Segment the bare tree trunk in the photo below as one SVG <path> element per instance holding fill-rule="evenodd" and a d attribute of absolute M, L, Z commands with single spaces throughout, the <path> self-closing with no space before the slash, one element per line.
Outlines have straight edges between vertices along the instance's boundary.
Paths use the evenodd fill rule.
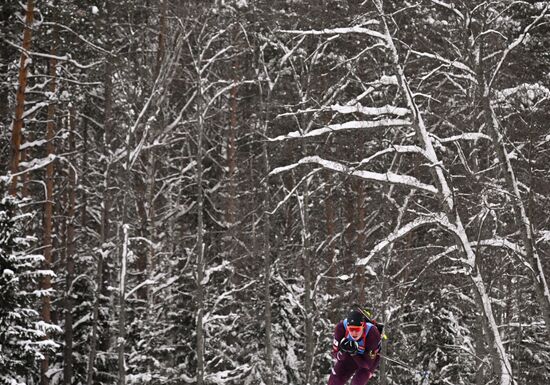
<path fill-rule="evenodd" d="M 229 188 L 226 213 L 226 220 L 230 228 L 230 232 L 233 233 L 236 216 L 236 187 L 235 176 L 237 164 L 236 157 L 236 141 L 237 123 L 238 101 L 237 102 L 238 94 L 238 86 L 236 85 L 232 88 L 230 98 L 231 102 L 230 106 L 230 121 L 228 130 L 227 145 L 228 184 Z M 237 76 L 236 72 L 238 67 L 238 62 L 234 64 L 235 70 L 235 79 Z"/>
<path fill-rule="evenodd" d="M 273 385 L 273 355 L 272 332 L 272 323 L 271 300 L 270 288 L 271 274 L 271 231 L 270 218 L 267 212 L 270 206 L 270 198 L 268 178 L 264 178 L 262 186 L 263 190 L 263 210 L 262 214 L 264 218 L 263 225 L 263 238 L 264 272 L 264 307 L 265 333 L 266 357 L 265 359 L 267 372 L 266 375 L 266 385 Z M 262 145 L 263 155 L 263 159 L 265 175 L 270 171 L 267 143 L 264 141 Z M 267 115 L 266 120 L 264 134 L 267 132 Z"/>
<path fill-rule="evenodd" d="M 160 14 L 160 26 L 158 38 L 158 48 L 154 73 L 155 80 L 159 75 L 163 60 L 165 55 L 166 39 L 166 33 L 167 23 L 166 19 L 167 5 L 168 0 L 159 0 Z"/>
<path fill-rule="evenodd" d="M 482 326 L 474 328 L 475 341 L 474 345 L 476 357 L 484 357 L 487 355 L 487 351 L 485 347 L 487 342 L 487 338 L 486 337 L 488 333 L 483 321 L 481 315 L 476 315 L 476 323 Z M 486 376 L 486 364 L 485 360 L 481 360 L 478 364 L 475 375 L 475 385 L 485 385 L 488 379 Z"/>
<path fill-rule="evenodd" d="M 65 341 L 63 357 L 64 372 L 63 381 L 63 385 L 71 385 L 73 373 L 73 308 L 74 304 L 72 298 L 72 286 L 75 273 L 75 264 L 74 262 L 75 250 L 76 190 L 76 174 L 73 167 L 69 167 L 68 206 L 68 225 L 66 231 L 66 236 L 67 240 L 66 245 L 66 286 L 65 309 Z M 74 132 L 75 128 L 76 112 L 74 107 L 70 107 L 70 113 L 69 126 L 70 130 L 69 135 L 69 153 L 75 154 L 76 149 Z M 72 157 L 73 161 L 77 157 L 73 155 Z M 77 163 L 72 161 L 73 166 Z"/>
<path fill-rule="evenodd" d="M 336 295 L 335 277 L 338 273 L 336 260 L 335 235 L 335 216 L 334 201 L 333 203 L 334 196 L 332 192 L 332 188 L 329 182 L 331 173 L 325 170 L 324 174 L 326 181 L 326 191 L 325 208 L 326 226 L 327 240 L 330 242 L 327 248 L 327 263 L 329 264 L 329 268 L 327 272 L 328 277 L 327 284 L 327 294 L 332 295 Z M 332 310 L 328 317 L 333 321 L 333 314 Z"/>
<path fill-rule="evenodd" d="M 57 50 L 57 28 L 54 26 L 53 37 L 53 44 L 51 50 L 51 57 L 49 63 L 49 70 L 50 80 L 49 89 L 51 97 L 48 107 L 47 132 L 46 136 L 47 142 L 47 155 L 51 156 L 55 153 L 53 141 L 55 134 L 56 92 L 56 81 L 57 61 L 55 57 Z M 44 251 L 45 269 L 51 269 L 52 263 L 52 244 L 53 188 L 54 162 L 49 162 L 46 168 L 46 192 L 44 212 Z M 49 295 L 42 295 L 42 317 L 45 323 L 51 323 L 51 304 Z M 49 380 L 47 373 L 49 366 L 49 358 L 46 353 L 41 365 L 41 385 L 49 385 Z M 49 275 L 42 278 L 41 289 L 47 291 L 52 289 L 51 278 Z"/>
<path fill-rule="evenodd" d="M 198 102 L 197 115 L 198 120 L 197 147 L 197 172 L 196 176 L 197 190 L 197 241 L 196 245 L 197 259 L 196 286 L 196 301 L 197 305 L 196 314 L 196 318 L 197 370 L 197 385 L 203 385 L 205 372 L 204 351 L 205 341 L 203 320 L 205 307 L 205 291 L 202 282 L 205 270 L 204 253 L 204 216 L 203 208 L 204 202 L 204 193 L 202 185 L 203 181 L 203 160 L 204 152 L 203 148 L 204 132 L 203 99 L 200 75 L 199 76 L 199 81 L 197 97 Z M 197 68 L 197 74 L 201 73 Z"/>
<path fill-rule="evenodd" d="M 305 183 L 306 186 L 302 196 L 298 195 L 298 202 L 300 210 L 302 226 L 302 249 L 303 269 L 305 285 L 304 298 L 306 346 L 305 369 L 305 384 L 308 385 L 311 383 L 311 377 L 313 365 L 314 351 L 314 347 L 313 324 L 315 320 L 312 299 L 312 291 L 313 285 L 312 281 L 315 274 L 312 272 L 311 255 L 311 235 L 309 229 L 308 207 L 309 203 L 309 186 L 310 180 Z"/>
<path fill-rule="evenodd" d="M 120 274 L 119 279 L 119 317 L 118 324 L 119 328 L 118 335 L 118 385 L 125 385 L 126 383 L 125 348 L 126 330 L 126 309 L 125 305 L 126 285 L 125 287 L 128 255 L 129 241 L 129 224 L 124 219 L 123 224 L 122 233 L 123 233 Z M 128 168 L 125 172 L 129 173 Z M 126 207 L 127 202 L 123 203 Z"/>
<path fill-rule="evenodd" d="M 239 67 L 238 58 L 234 59 L 232 71 L 234 84 L 230 92 L 230 119 L 227 131 L 227 177 L 228 189 L 226 199 L 226 219 L 227 227 L 225 241 L 225 247 L 229 250 L 232 246 L 235 240 L 237 229 L 236 223 L 237 203 L 236 181 L 237 159 L 236 137 L 238 128 L 238 88 L 237 84 L 238 80 L 238 71 Z M 233 284 L 237 286 L 241 285 L 241 276 L 238 272 L 242 270 L 243 262 L 241 258 L 237 257 L 232 261 L 234 265 L 234 272 L 231 277 Z M 237 300 L 241 300 L 242 292 L 237 292 Z M 232 37 L 236 42 L 236 36 Z"/>
<path fill-rule="evenodd" d="M 155 205 L 155 185 L 157 165 L 157 155 L 154 148 L 149 151 L 148 192 L 148 202 L 149 206 L 148 219 L 149 217 L 148 231 L 151 241 L 154 242 L 156 238 L 156 233 L 155 218 L 156 214 Z M 163 61 L 165 57 L 166 39 L 167 19 L 166 17 L 168 0 L 159 0 L 160 12 L 160 26 L 158 38 L 158 48 L 154 76 L 154 80 L 159 77 Z M 147 267 L 147 278 L 151 279 L 155 270 L 155 249 L 152 244 L 148 244 Z M 151 321 L 154 304 L 152 285 L 147 285 L 147 316 Z M 163 129 L 164 125 L 163 115 L 160 113 L 158 127 Z"/>
<path fill-rule="evenodd" d="M 103 155 L 106 163 L 104 172 L 103 187 L 103 198 L 101 214 L 100 233 L 100 242 L 98 256 L 96 279 L 95 297 L 93 309 L 92 328 L 92 334 L 90 338 L 90 350 L 88 360 L 86 385 L 92 385 L 95 371 L 95 363 L 99 338 L 98 333 L 99 315 L 99 311 L 102 295 L 108 295 L 104 281 L 107 276 L 104 260 L 108 253 L 104 248 L 110 236 L 110 213 L 112 204 L 111 200 L 111 186 L 110 182 L 111 174 L 111 149 L 113 133 L 112 117 L 113 105 L 113 86 L 112 82 L 113 70 L 112 59 L 107 55 L 105 65 L 104 95 L 104 112 Z M 108 336 L 103 336 L 103 340 L 107 340 Z"/>
<path fill-rule="evenodd" d="M 157 165 L 157 159 L 155 149 L 151 149 L 149 152 L 148 171 L 148 215 L 147 213 L 148 221 L 148 226 L 147 233 L 151 242 L 155 242 L 156 238 L 156 233 L 155 218 L 156 214 L 155 205 L 155 185 Z M 146 279 L 152 279 L 155 269 L 155 248 L 152 243 L 148 243 L 146 247 L 147 251 L 146 272 Z M 152 285 L 147 285 L 146 293 L 147 309 L 147 317 L 151 318 L 153 310 L 153 294 Z"/>
<path fill-rule="evenodd" d="M 381 296 L 381 300 L 380 303 L 382 304 L 381 311 L 382 323 L 386 325 L 385 331 L 388 330 L 389 323 L 391 320 L 386 316 L 387 304 L 387 294 L 389 290 L 389 281 L 387 275 L 392 262 L 393 243 L 389 245 L 389 246 L 386 252 L 387 257 L 383 264 L 382 277 L 381 275 L 382 283 L 380 292 Z M 415 190 L 412 190 L 406 197 L 402 207 L 400 208 L 396 223 L 395 229 L 399 229 L 402 223 L 403 217 L 408 208 L 410 199 L 414 196 Z M 387 381 L 386 365 L 387 363 L 383 357 L 381 360 L 379 372 L 380 376 L 380 385 L 386 385 Z M 382 353 L 387 356 L 388 353 L 388 348 L 387 339 L 383 338 L 382 341 Z M 392 187 L 388 193 L 388 197 L 391 197 L 393 189 Z"/>
<path fill-rule="evenodd" d="M 30 62 L 30 56 L 27 56 L 31 46 L 32 27 L 34 19 L 34 0 L 27 0 L 25 20 L 25 26 L 23 36 L 22 48 L 19 67 L 18 86 L 16 97 L 16 105 L 14 121 L 12 125 L 11 152 L 11 173 L 16 174 L 18 170 L 20 158 L 20 149 L 22 138 L 23 119 L 25 108 L 25 93 L 27 84 L 28 72 L 27 67 Z M 15 196 L 17 189 L 17 175 L 12 177 L 9 193 Z"/>
<path fill-rule="evenodd" d="M 343 250 L 342 263 L 344 267 L 344 273 L 349 276 L 352 272 L 356 270 L 355 262 L 357 259 L 354 252 L 353 243 L 355 242 L 357 233 L 355 227 L 356 223 L 355 218 L 355 202 L 356 204 L 355 192 L 350 184 L 349 180 L 348 182 L 344 184 L 344 190 L 345 198 L 344 207 L 345 213 L 343 229 L 344 229 L 343 238 L 345 245 L 345 249 Z M 354 296 L 355 292 L 350 294 Z"/>
<path fill-rule="evenodd" d="M 267 385 L 273 385 L 273 352 L 272 329 L 272 321 L 271 296 L 270 285 L 272 272 L 271 271 L 271 223 L 268 211 L 271 205 L 271 195 L 269 189 L 269 178 L 263 178 L 262 186 L 263 192 L 262 196 L 263 202 L 261 214 L 263 217 L 263 225 L 262 250 L 264 257 L 264 280 L 263 284 L 264 296 L 265 342 L 266 349 L 265 354 L 266 376 L 265 380 Z M 267 137 L 269 126 L 269 117 L 271 98 L 271 91 L 268 89 L 265 101 L 263 98 L 263 90 L 260 83 L 260 105 L 262 109 L 262 134 Z M 270 169 L 269 155 L 267 141 L 262 141 L 262 158 L 264 175 L 268 175 Z"/>
<path fill-rule="evenodd" d="M 356 196 L 356 216 L 355 220 L 356 236 L 356 248 L 358 259 L 365 253 L 364 249 L 366 237 L 366 229 L 365 190 L 364 183 L 360 180 L 354 179 L 353 183 Z M 366 299 L 365 286 L 365 268 L 363 264 L 357 267 L 356 274 L 357 299 L 361 305 L 365 304 Z"/>

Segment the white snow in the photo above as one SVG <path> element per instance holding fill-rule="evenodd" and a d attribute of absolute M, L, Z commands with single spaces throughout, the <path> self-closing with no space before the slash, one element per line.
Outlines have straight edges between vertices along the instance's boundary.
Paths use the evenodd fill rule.
<path fill-rule="evenodd" d="M 290 132 L 288 134 L 268 139 L 271 141 L 280 141 L 288 139 L 312 137 L 340 131 L 345 131 L 355 129 L 385 128 L 390 127 L 396 127 L 411 126 L 411 121 L 404 119 L 381 119 L 383 120 L 371 121 L 350 121 L 345 123 L 329 125 L 303 133 L 299 131 Z"/>
<path fill-rule="evenodd" d="M 326 169 L 372 181 L 390 184 L 400 185 L 425 191 L 435 195 L 438 191 L 437 188 L 432 185 L 426 184 L 411 176 L 398 174 L 392 172 L 380 173 L 359 170 L 355 170 L 337 162 L 323 159 L 317 156 L 312 156 L 308 157 L 304 157 L 295 164 L 277 168 L 271 171 L 269 175 L 274 175 L 291 169 L 303 164 L 315 163 L 320 165 Z"/>

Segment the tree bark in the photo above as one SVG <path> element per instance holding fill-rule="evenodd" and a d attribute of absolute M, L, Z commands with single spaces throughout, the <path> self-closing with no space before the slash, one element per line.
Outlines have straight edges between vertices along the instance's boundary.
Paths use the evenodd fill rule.
<path fill-rule="evenodd" d="M 118 342 L 118 385 L 126 385 L 125 343 L 126 333 L 126 305 L 125 301 L 126 289 L 126 278 L 129 242 L 129 225 L 127 221 L 123 221 L 122 236 L 123 234 L 122 244 L 121 263 L 119 279 L 119 299 Z M 128 168 L 125 172 L 129 173 Z M 125 202 L 125 207 L 128 202 Z"/>
<path fill-rule="evenodd" d="M 22 138 L 23 118 L 25 110 L 25 94 L 28 78 L 28 68 L 31 58 L 28 53 L 31 47 L 32 27 L 34 19 L 34 0 L 27 0 L 24 31 L 23 36 L 22 48 L 19 67 L 18 86 L 16 97 L 16 107 L 14 120 L 12 126 L 11 149 L 11 172 L 13 176 L 11 182 L 9 190 L 10 195 L 15 196 L 17 191 L 17 178 L 16 174 L 18 170 L 20 158 L 20 149 Z"/>
<path fill-rule="evenodd" d="M 302 251 L 304 282 L 305 287 L 304 294 L 305 326 L 306 347 L 305 364 L 305 384 L 310 384 L 311 380 L 314 355 L 314 348 L 313 323 L 315 322 L 314 311 L 312 301 L 312 293 L 314 272 L 312 271 L 311 256 L 311 236 L 309 228 L 308 208 L 309 202 L 309 186 L 310 181 L 306 181 L 302 197 L 298 195 L 298 202 L 301 216 L 302 228 Z"/>
<path fill-rule="evenodd" d="M 267 385 L 273 385 L 273 354 L 272 331 L 272 321 L 271 298 L 270 284 L 271 280 L 271 229 L 270 218 L 267 212 L 270 206 L 270 196 L 268 178 L 264 178 L 262 186 L 263 190 L 263 210 L 262 214 L 264 218 L 263 225 L 263 238 L 264 272 L 264 308 L 265 332 L 266 358 L 265 357 L 267 371 L 265 380 Z M 270 171 L 267 143 L 264 141 L 262 145 L 262 151 L 265 174 L 266 176 Z M 265 135 L 267 131 L 267 117 L 266 117 L 264 133 Z"/>
<path fill-rule="evenodd" d="M 271 267 L 271 236 L 272 234 L 270 216 L 268 212 L 271 206 L 271 196 L 269 188 L 269 178 L 263 178 L 262 185 L 262 209 L 261 213 L 263 220 L 262 250 L 264 257 L 264 280 L 263 285 L 264 297 L 265 345 L 266 385 L 273 385 L 273 375 L 274 371 L 273 364 L 272 316 L 271 281 L 272 270 Z M 263 97 L 263 90 L 260 83 L 260 106 L 262 113 L 262 118 L 261 122 L 262 126 L 262 136 L 267 137 L 269 127 L 269 118 L 271 98 L 271 91 L 267 90 L 265 100 Z M 271 169 L 267 141 L 262 141 L 262 159 L 264 175 L 268 175 Z"/>
<path fill-rule="evenodd" d="M 73 367 L 73 313 L 74 302 L 72 298 L 72 288 L 75 271 L 75 262 L 74 264 L 75 248 L 76 192 L 76 173 L 73 167 L 69 167 L 68 204 L 68 213 L 67 211 L 68 223 L 66 233 L 66 286 L 65 309 L 65 341 L 63 357 L 64 372 L 63 381 L 64 385 L 72 385 Z M 70 127 L 69 138 L 69 152 L 74 155 L 76 151 L 75 138 L 76 112 L 73 105 L 70 109 L 69 129 Z M 73 160 L 77 157 L 73 155 Z M 72 164 L 77 164 L 73 161 Z"/>
<path fill-rule="evenodd" d="M 55 151 L 53 142 L 55 134 L 55 124 L 56 102 L 57 95 L 56 91 L 57 87 L 56 82 L 57 62 L 56 58 L 57 48 L 57 28 L 54 26 L 53 37 L 53 44 L 51 50 L 51 56 L 49 64 L 50 85 L 49 83 L 50 98 L 47 115 L 47 131 L 46 135 L 47 143 L 47 156 L 53 156 Z M 44 209 L 44 251 L 45 269 L 50 270 L 52 266 L 52 241 L 53 209 L 54 162 L 50 161 L 46 168 L 46 175 L 45 179 L 46 185 L 46 193 Z M 45 323 L 51 323 L 51 303 L 49 295 L 42 295 L 42 317 Z M 49 385 L 49 380 L 47 373 L 49 366 L 49 358 L 46 353 L 41 365 L 41 385 Z M 47 291 L 52 289 L 51 276 L 47 275 L 42 278 L 41 285 L 41 289 Z"/>
<path fill-rule="evenodd" d="M 196 178 L 197 188 L 197 240 L 196 244 L 197 260 L 196 283 L 196 301 L 197 305 L 196 314 L 196 327 L 197 363 L 197 385 L 203 385 L 205 373 L 204 351 L 205 341 L 203 320 L 204 316 L 205 302 L 205 293 L 203 281 L 205 271 L 204 252 L 204 211 L 203 207 L 204 203 L 203 178 L 203 162 L 204 152 L 203 148 L 204 132 L 203 100 L 200 70 L 197 68 L 198 82 L 198 90 L 197 99 L 198 103 L 197 112 L 198 125 L 197 140 L 197 154 L 196 158 L 197 166 Z"/>
<path fill-rule="evenodd" d="M 365 252 L 364 248 L 366 237 L 366 224 L 365 193 L 365 188 L 364 183 L 360 180 L 356 179 L 353 181 L 356 198 L 356 209 L 355 211 L 356 215 L 355 219 L 356 239 L 356 252 L 359 259 Z M 364 305 L 366 300 L 365 286 L 366 282 L 365 277 L 365 269 L 364 265 L 357 266 L 356 275 L 356 279 L 357 299 L 361 305 Z"/>
<path fill-rule="evenodd" d="M 325 192 L 326 196 L 325 203 L 326 233 L 326 237 L 329 243 L 327 250 L 327 263 L 329 266 L 327 273 L 328 278 L 327 283 L 327 294 L 332 295 L 336 295 L 336 275 L 338 275 L 335 242 L 335 220 L 334 195 L 332 192 L 332 188 L 329 182 L 331 173 L 327 171 L 324 171 L 325 180 Z M 330 317 L 332 321 L 335 321 L 331 318 L 335 315 L 331 312 Z"/>
<path fill-rule="evenodd" d="M 111 55 L 107 55 L 105 59 L 104 98 L 104 121 L 103 144 L 103 156 L 105 163 L 102 194 L 103 198 L 101 213 L 99 248 L 97 263 L 96 284 L 92 323 L 92 334 L 90 338 L 90 350 L 88 359 L 86 385 L 92 385 L 95 372 L 95 363 L 99 338 L 98 332 L 99 326 L 99 311 L 102 296 L 108 296 L 107 287 L 104 280 L 108 279 L 108 272 L 104 259 L 110 253 L 105 248 L 110 237 L 110 214 L 112 203 L 110 177 L 111 179 L 112 155 L 111 149 L 113 134 L 113 85 L 112 81 L 113 73 L 113 65 Z M 108 340 L 108 333 L 102 333 L 102 341 L 106 344 Z M 107 3 L 107 13 L 111 10 Z"/>
<path fill-rule="evenodd" d="M 230 120 L 227 135 L 227 148 L 228 184 L 229 188 L 227 202 L 226 217 L 226 221 L 230 229 L 230 233 L 233 233 L 236 217 L 236 185 L 235 176 L 237 167 L 236 152 L 236 137 L 238 118 L 237 119 L 238 109 L 238 86 L 236 85 L 231 89 L 230 100 Z M 237 81 L 238 61 L 234 65 L 234 81 Z"/>

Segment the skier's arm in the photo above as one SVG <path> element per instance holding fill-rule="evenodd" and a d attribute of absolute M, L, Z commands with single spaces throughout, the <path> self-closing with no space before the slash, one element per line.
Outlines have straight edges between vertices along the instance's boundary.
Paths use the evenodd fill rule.
<path fill-rule="evenodd" d="M 339 344 L 341 340 L 345 337 L 345 332 L 343 324 L 344 323 L 340 321 L 336 326 L 334 330 L 333 338 L 332 353 L 333 358 L 337 358 L 337 354 L 339 350 Z"/>
<path fill-rule="evenodd" d="M 380 346 L 381 336 L 379 332 L 376 327 L 372 327 L 367 337 L 365 349 L 365 353 L 362 355 L 357 355 L 353 356 L 354 359 L 357 365 L 360 367 L 368 369 L 370 372 L 374 372 L 378 368 L 380 360 Z"/>
<path fill-rule="evenodd" d="M 366 369 L 370 371 L 370 372 L 374 372 L 378 368 L 379 364 L 380 358 L 379 352 L 375 351 L 365 351 L 364 355 L 356 355 L 352 356 L 357 365 L 358 366 Z"/>

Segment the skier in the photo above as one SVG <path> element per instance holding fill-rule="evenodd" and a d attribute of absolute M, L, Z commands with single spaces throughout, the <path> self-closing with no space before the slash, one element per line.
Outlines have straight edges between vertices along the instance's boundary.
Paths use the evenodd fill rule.
<path fill-rule="evenodd" d="M 346 318 L 338 323 L 335 328 L 332 353 L 334 360 L 334 365 L 331 374 L 329 378 L 328 385 L 345 385 L 349 379 L 353 376 L 351 385 L 366 385 L 379 365 L 380 358 L 381 338 L 381 334 L 378 328 L 369 320 L 365 316 L 361 311 L 355 309 L 350 311 Z"/>

